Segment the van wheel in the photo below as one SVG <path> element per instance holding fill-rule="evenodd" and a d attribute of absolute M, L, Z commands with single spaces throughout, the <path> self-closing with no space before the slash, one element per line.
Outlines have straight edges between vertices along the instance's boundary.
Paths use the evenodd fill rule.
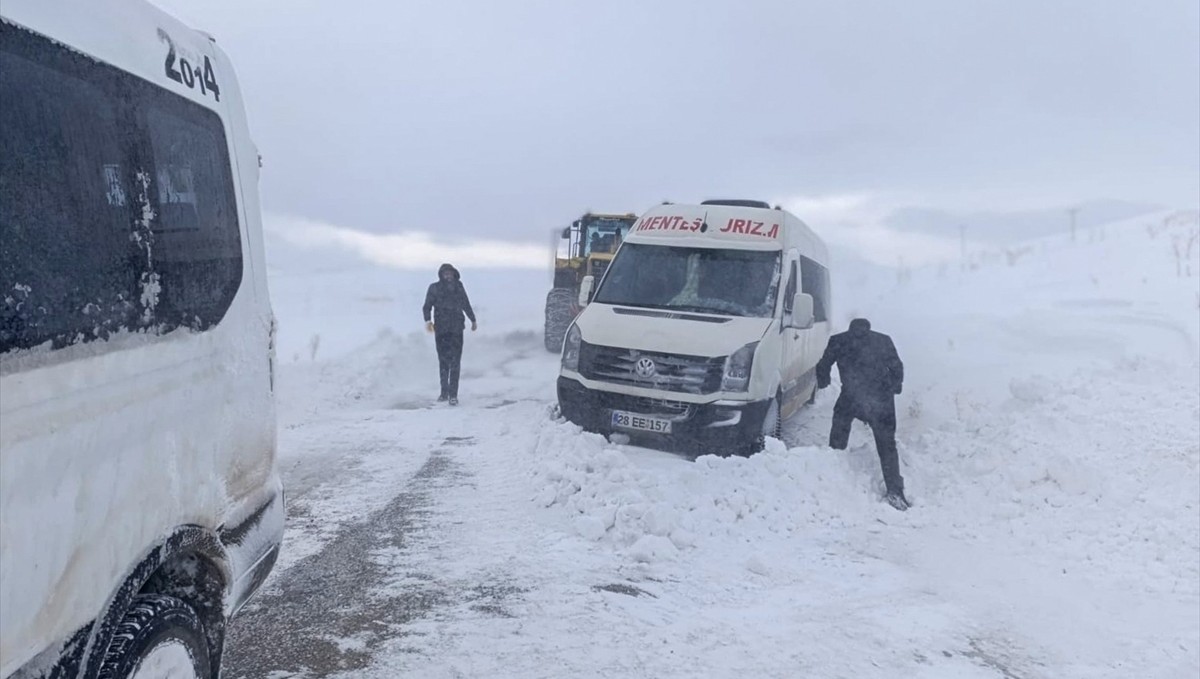
<path fill-rule="evenodd" d="M 776 438 L 781 438 L 782 434 L 782 426 L 780 404 L 780 400 L 778 396 L 771 401 L 764 416 L 762 428 L 762 435 L 765 445 L 765 438 L 769 436 Z"/>
<path fill-rule="evenodd" d="M 211 675 L 210 659 L 202 624 L 194 609 L 178 598 L 157 594 L 143 594 L 136 597 L 115 632 L 98 675 L 98 679 L 208 679 Z"/>
<path fill-rule="evenodd" d="M 780 416 L 780 400 L 777 396 L 771 400 L 764 415 L 760 432 L 754 435 L 740 452 L 741 455 L 747 457 L 765 449 L 765 441 L 768 436 L 777 438 L 781 438 L 781 432 L 782 424 Z"/>

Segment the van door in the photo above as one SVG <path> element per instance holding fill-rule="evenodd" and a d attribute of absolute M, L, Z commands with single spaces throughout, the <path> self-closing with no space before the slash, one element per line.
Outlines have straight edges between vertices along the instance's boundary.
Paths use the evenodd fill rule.
<path fill-rule="evenodd" d="M 799 291 L 800 279 L 798 251 L 792 250 L 787 253 L 785 264 L 786 282 L 784 289 L 781 323 L 783 358 L 781 391 L 782 393 L 781 416 L 786 417 L 792 413 L 799 407 L 800 383 L 804 368 L 806 332 L 789 327 L 792 322 L 792 307 L 795 294 Z"/>
<path fill-rule="evenodd" d="M 816 380 L 815 368 L 826 348 L 830 334 L 829 283 L 829 274 L 827 268 L 811 258 L 801 255 L 799 287 L 800 292 L 809 294 L 812 298 L 814 315 L 812 328 L 801 332 L 804 337 L 804 350 L 799 368 L 801 373 L 799 391 L 802 396 L 806 396 L 813 392 Z"/>

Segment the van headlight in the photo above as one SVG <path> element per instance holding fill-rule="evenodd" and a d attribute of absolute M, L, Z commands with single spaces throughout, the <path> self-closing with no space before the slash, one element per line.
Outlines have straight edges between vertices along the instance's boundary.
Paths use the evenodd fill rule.
<path fill-rule="evenodd" d="M 582 335 L 577 325 L 572 324 L 565 338 L 562 356 L 562 367 L 567 370 L 574 371 L 578 370 L 582 340 Z"/>
<path fill-rule="evenodd" d="M 759 343 L 755 341 L 744 346 L 726 358 L 723 378 L 721 387 L 722 391 L 735 392 L 744 392 L 748 390 L 755 351 Z"/>

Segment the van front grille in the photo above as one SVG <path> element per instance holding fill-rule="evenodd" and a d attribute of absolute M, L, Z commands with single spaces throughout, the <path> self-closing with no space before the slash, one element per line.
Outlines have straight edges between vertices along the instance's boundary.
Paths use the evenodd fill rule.
<path fill-rule="evenodd" d="M 726 357 L 711 358 L 643 351 L 594 345 L 584 343 L 581 348 L 580 363 L 580 372 L 585 378 L 612 383 L 668 391 L 703 395 L 717 392 L 720 388 Z"/>

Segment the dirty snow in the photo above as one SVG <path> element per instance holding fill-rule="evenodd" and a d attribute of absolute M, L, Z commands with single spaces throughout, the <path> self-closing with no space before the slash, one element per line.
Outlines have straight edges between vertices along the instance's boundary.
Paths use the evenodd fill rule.
<path fill-rule="evenodd" d="M 133 671 L 133 679 L 187 679 L 196 676 L 193 659 L 187 647 L 179 641 L 170 641 L 159 646 L 140 662 Z"/>
<path fill-rule="evenodd" d="M 784 437 L 753 458 L 686 457 L 610 442 L 552 417 L 557 360 L 540 348 L 540 306 L 549 278 L 541 272 L 477 271 L 459 261 L 480 318 L 481 332 L 467 335 L 460 409 L 431 405 L 437 378 L 432 338 L 420 332 L 419 301 L 426 279 L 377 269 L 300 274 L 276 265 L 272 288 L 281 328 L 280 455 L 291 504 L 286 548 L 264 596 L 305 596 L 288 578 L 319 559 L 340 533 L 378 514 L 400 491 L 425 483 L 419 473 L 435 457 L 446 467 L 430 505 L 413 513 L 403 535 L 361 555 L 382 578 L 340 602 L 347 609 L 372 601 L 372 621 L 330 640 L 328 664 L 281 660 L 271 676 L 420 677 L 696 676 L 985 678 L 1194 677 L 1200 674 L 1200 248 L 1180 248 L 1200 230 L 1194 213 L 1163 213 L 1060 236 L 919 271 L 839 277 L 834 308 L 839 326 L 859 314 L 893 337 L 906 364 L 906 389 L 898 400 L 900 453 L 913 510 L 900 514 L 880 502 L 881 480 L 869 432 L 856 425 L 848 452 L 824 447 L 836 385 L 785 426 Z M 237 637 L 226 676 L 257 676 L 237 659 L 276 639 Z M 390 616 L 388 603 L 419 598 L 418 613 Z M 277 643 L 304 635 L 290 628 Z"/>

